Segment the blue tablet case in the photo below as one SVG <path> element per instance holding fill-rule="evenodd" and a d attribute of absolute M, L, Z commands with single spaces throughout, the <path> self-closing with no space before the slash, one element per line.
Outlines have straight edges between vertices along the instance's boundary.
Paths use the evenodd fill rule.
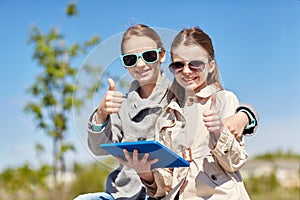
<path fill-rule="evenodd" d="M 121 157 L 125 160 L 125 155 L 124 157 L 123 149 L 127 149 L 132 156 L 133 149 L 137 149 L 139 153 L 138 156 L 140 160 L 143 157 L 145 153 L 149 153 L 149 157 L 148 160 L 151 160 L 157 158 L 159 159 L 159 161 L 151 166 L 153 170 L 153 168 L 164 168 L 185 167 L 189 167 L 190 163 L 165 146 L 160 143 L 161 142 L 150 140 L 152 141 L 146 141 L 128 142 L 116 143 L 100 144 L 100 147 L 110 154 L 116 157 L 116 156 L 120 156 Z"/>

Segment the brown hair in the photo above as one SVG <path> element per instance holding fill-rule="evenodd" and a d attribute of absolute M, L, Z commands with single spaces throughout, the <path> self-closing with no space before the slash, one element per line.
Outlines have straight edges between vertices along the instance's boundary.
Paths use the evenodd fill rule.
<path fill-rule="evenodd" d="M 171 50 L 171 51 L 180 45 L 182 45 L 182 44 L 187 46 L 194 45 L 199 45 L 206 50 L 211 60 L 214 60 L 215 57 L 214 52 L 212 41 L 210 37 L 202 30 L 198 27 L 192 27 L 194 28 L 186 29 L 186 28 L 182 30 L 179 34 L 177 34 L 172 43 Z"/>
<path fill-rule="evenodd" d="M 185 28 L 181 31 L 181 32 L 177 34 L 172 43 L 171 50 L 171 57 L 173 60 L 173 50 L 179 46 L 180 45 L 184 45 L 188 46 L 195 45 L 199 45 L 208 53 L 209 61 L 209 62 L 215 59 L 215 54 L 211 38 L 202 30 L 198 27 L 193 27 L 189 29 Z M 171 87 L 171 91 L 176 91 L 176 94 L 172 92 L 168 95 L 168 98 L 169 102 L 172 98 L 176 97 L 178 100 L 182 100 L 183 97 L 184 99 L 185 92 L 184 87 L 183 89 L 176 80 L 175 78 L 174 80 Z M 215 68 L 213 72 L 208 74 L 207 80 L 206 81 L 208 85 L 212 84 L 216 84 L 220 89 L 223 89 L 223 87 L 221 83 L 220 84 L 219 71 L 216 62 L 215 63 Z"/>
<path fill-rule="evenodd" d="M 156 42 L 157 46 L 157 48 L 161 48 L 164 49 L 163 46 L 163 44 L 160 37 L 157 32 L 153 30 L 153 29 L 146 25 L 140 24 L 136 24 L 138 25 L 134 25 L 128 28 L 123 35 L 121 45 L 121 52 L 124 53 L 124 43 L 133 36 L 144 36 L 149 38 Z"/>

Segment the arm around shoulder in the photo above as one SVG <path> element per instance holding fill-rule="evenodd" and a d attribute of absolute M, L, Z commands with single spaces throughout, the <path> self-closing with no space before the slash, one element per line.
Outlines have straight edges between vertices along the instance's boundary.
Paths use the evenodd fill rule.
<path fill-rule="evenodd" d="M 248 126 L 244 129 L 243 135 L 250 136 L 254 134 L 258 126 L 259 118 L 257 111 L 251 106 L 250 105 L 242 104 L 236 110 L 236 112 L 243 112 L 248 116 L 249 122 Z"/>

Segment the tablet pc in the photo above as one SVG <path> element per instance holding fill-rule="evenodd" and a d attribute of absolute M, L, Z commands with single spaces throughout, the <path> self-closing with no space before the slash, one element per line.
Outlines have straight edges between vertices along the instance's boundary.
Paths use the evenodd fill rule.
<path fill-rule="evenodd" d="M 120 156 L 121 157 L 125 160 L 125 155 L 124 157 L 123 149 L 127 149 L 132 156 L 133 149 L 137 149 L 139 153 L 138 156 L 140 160 L 143 157 L 145 153 L 149 153 L 149 160 L 151 160 L 157 158 L 160 160 L 152 165 L 151 164 L 151 168 L 164 168 L 185 167 L 189 167 L 190 163 L 189 162 L 178 155 L 170 149 L 160 143 L 161 142 L 150 140 L 152 141 L 144 141 L 128 142 L 116 143 L 100 144 L 100 147 L 110 154 L 116 157 L 116 156 Z"/>

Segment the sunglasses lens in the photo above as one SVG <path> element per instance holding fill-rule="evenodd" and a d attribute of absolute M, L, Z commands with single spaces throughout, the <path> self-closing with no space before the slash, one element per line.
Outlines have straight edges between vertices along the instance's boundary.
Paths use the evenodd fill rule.
<path fill-rule="evenodd" d="M 205 67 L 205 63 L 202 61 L 194 60 L 196 61 L 191 61 L 189 64 L 190 69 L 199 71 L 203 71 Z"/>
<path fill-rule="evenodd" d="M 130 67 L 136 64 L 137 60 L 137 56 L 133 54 L 131 55 L 126 55 L 122 57 L 124 58 L 122 58 L 125 65 L 125 66 Z"/>
<path fill-rule="evenodd" d="M 174 73 L 177 73 L 183 69 L 185 64 L 181 62 L 174 62 L 170 64 L 169 67 L 170 71 Z"/>
<path fill-rule="evenodd" d="M 196 61 L 192 61 L 189 63 L 191 67 L 192 66 L 196 67 L 206 64 L 202 61 L 199 61 L 195 60 Z"/>
<path fill-rule="evenodd" d="M 175 62 L 171 64 L 171 67 L 174 69 L 179 69 L 183 68 L 185 64 L 181 62 Z"/>
<path fill-rule="evenodd" d="M 151 51 L 153 50 L 145 52 L 142 54 L 144 60 L 147 62 L 156 62 L 158 58 L 158 55 L 156 51 Z"/>
<path fill-rule="evenodd" d="M 202 61 L 194 60 L 196 61 L 192 61 L 188 63 L 189 68 L 190 70 L 199 71 L 203 71 L 205 67 L 205 63 Z M 170 64 L 169 68 L 172 73 L 178 73 L 182 71 L 185 65 L 185 63 L 181 62 L 174 62 Z"/>

